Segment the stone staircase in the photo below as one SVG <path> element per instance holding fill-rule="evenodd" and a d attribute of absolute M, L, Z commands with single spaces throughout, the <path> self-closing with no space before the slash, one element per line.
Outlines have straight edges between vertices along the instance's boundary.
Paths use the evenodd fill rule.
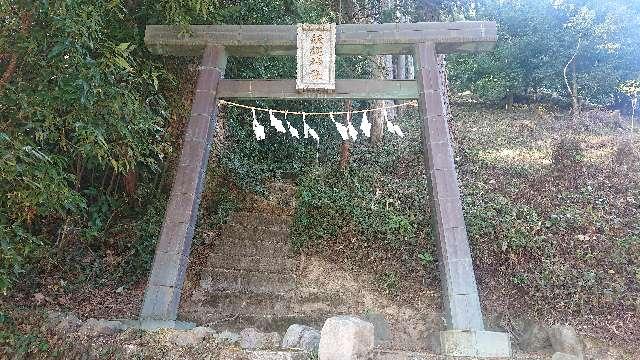
<path fill-rule="evenodd" d="M 340 306 L 335 296 L 328 297 L 323 292 L 301 287 L 297 279 L 300 262 L 291 252 L 289 242 L 289 229 L 292 223 L 291 213 L 294 207 L 295 187 L 288 184 L 277 183 L 270 186 L 266 198 L 251 197 L 243 210 L 232 214 L 217 236 L 206 239 L 212 245 L 206 264 L 201 270 L 199 285 L 190 300 L 186 316 L 200 324 L 206 324 L 219 329 L 238 331 L 248 327 L 255 327 L 263 331 L 285 332 L 289 325 L 296 323 L 320 327 L 326 318 L 333 315 Z"/>
<path fill-rule="evenodd" d="M 190 271 L 199 271 L 199 285 L 182 304 L 181 317 L 189 321 L 221 331 L 226 330 L 236 332 L 249 327 L 254 327 L 264 332 L 277 332 L 283 335 L 291 324 L 302 324 L 321 329 L 326 319 L 332 316 L 343 314 L 361 315 L 370 310 L 390 308 L 397 309 L 400 319 L 389 319 L 393 334 L 388 340 L 378 344 L 379 352 L 376 357 L 382 359 L 423 359 L 416 353 L 395 352 L 389 353 L 390 349 L 425 350 L 426 345 L 425 336 L 433 327 L 437 329 L 439 318 L 423 313 L 409 312 L 393 303 L 380 304 L 384 296 L 377 294 L 361 294 L 362 282 L 358 279 L 345 280 L 346 274 L 339 274 L 293 254 L 289 244 L 289 230 L 292 224 L 294 189 L 281 185 L 276 190 L 272 189 L 266 199 L 252 198 L 242 210 L 232 214 L 222 229 L 205 240 L 209 244 L 206 265 L 199 268 L 190 267 Z M 406 319 L 425 327 L 420 329 Z"/>
<path fill-rule="evenodd" d="M 232 215 L 227 224 L 223 226 L 220 237 L 212 240 L 212 249 L 206 265 L 201 274 L 197 298 L 201 302 L 199 318 L 202 322 L 214 325 L 218 328 L 237 331 L 247 326 L 268 327 L 270 331 L 281 322 L 279 318 L 289 316 L 290 298 L 289 294 L 295 289 L 295 275 L 296 263 L 290 254 L 288 242 L 290 217 L 257 212 L 239 212 Z"/>

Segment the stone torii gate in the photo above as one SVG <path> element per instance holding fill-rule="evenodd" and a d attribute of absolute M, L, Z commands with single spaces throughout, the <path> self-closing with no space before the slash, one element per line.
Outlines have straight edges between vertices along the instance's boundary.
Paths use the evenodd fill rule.
<path fill-rule="evenodd" d="M 443 90 L 436 54 L 490 51 L 497 39 L 495 22 L 430 22 L 425 23 L 349 24 L 335 26 L 335 55 L 412 54 L 415 60 L 416 80 L 380 80 L 336 79 L 334 92 L 296 91 L 296 80 L 233 80 L 223 79 L 227 56 L 243 57 L 297 55 L 297 29 L 295 25 L 213 25 L 191 26 L 191 35 L 186 37 L 170 26 L 147 26 L 145 40 L 147 47 L 155 54 L 181 56 L 201 56 L 197 85 L 194 94 L 191 115 L 185 134 L 181 153 L 140 315 L 141 326 L 147 328 L 174 327 L 184 279 L 213 135 L 215 131 L 219 98 L 235 98 L 312 99 L 323 98 L 346 99 L 417 99 L 423 123 L 422 134 L 425 166 L 428 171 L 431 194 L 431 203 L 439 261 L 439 267 L 447 331 L 440 332 L 437 344 L 443 354 L 458 356 L 510 356 L 509 334 L 485 331 L 463 214 L 446 115 L 446 94 Z"/>

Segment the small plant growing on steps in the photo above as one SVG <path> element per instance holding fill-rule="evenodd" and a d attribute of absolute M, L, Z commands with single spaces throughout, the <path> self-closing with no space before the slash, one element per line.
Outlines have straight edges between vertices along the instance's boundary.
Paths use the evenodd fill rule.
<path fill-rule="evenodd" d="M 379 276 L 379 283 L 384 289 L 386 293 L 391 295 L 395 293 L 398 289 L 399 284 L 399 280 L 398 275 L 394 272 L 388 271 Z"/>
<path fill-rule="evenodd" d="M 418 257 L 420 262 L 423 266 L 427 267 L 434 263 L 435 262 L 435 258 L 427 251 L 425 250 L 418 254 Z"/>

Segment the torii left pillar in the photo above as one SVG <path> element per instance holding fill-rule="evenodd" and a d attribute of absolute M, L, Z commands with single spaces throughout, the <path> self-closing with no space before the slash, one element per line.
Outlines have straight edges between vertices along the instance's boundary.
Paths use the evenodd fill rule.
<path fill-rule="evenodd" d="M 198 79 L 192 104 L 190 119 L 185 132 L 182 150 L 159 239 L 140 314 L 140 326 L 147 329 L 166 327 L 190 327 L 187 323 L 176 322 L 178 307 L 190 252 L 207 165 L 211 145 L 217 122 L 217 89 L 220 80 L 223 76 L 226 63 L 226 54 L 223 46 L 209 46 L 204 51 L 199 69 Z"/>

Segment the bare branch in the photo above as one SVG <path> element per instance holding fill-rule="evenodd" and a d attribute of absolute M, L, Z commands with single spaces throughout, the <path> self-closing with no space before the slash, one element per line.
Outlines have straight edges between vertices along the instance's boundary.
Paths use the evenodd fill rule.
<path fill-rule="evenodd" d="M 574 101 L 574 103 L 576 103 L 575 99 L 577 98 L 577 94 L 574 94 L 572 90 L 568 81 L 567 74 L 567 70 L 569 66 L 575 59 L 579 51 L 581 44 L 582 39 L 578 38 L 577 46 L 575 51 L 573 55 L 569 61 L 568 61 L 564 67 L 563 72 L 565 83 L 567 87 L 569 93 Z"/>

